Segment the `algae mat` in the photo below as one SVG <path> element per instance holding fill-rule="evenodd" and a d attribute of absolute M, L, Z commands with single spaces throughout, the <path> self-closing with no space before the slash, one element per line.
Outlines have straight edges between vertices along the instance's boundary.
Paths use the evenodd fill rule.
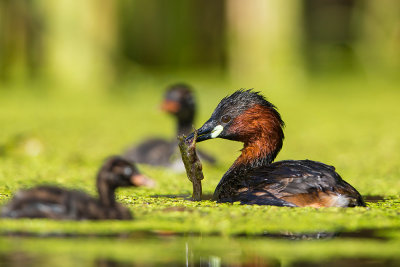
<path fill-rule="evenodd" d="M 118 192 L 118 199 L 132 210 L 136 219 L 131 222 L 57 222 L 46 220 L 0 220 L 1 244 L 0 253 L 1 263 L 27 258 L 34 262 L 50 264 L 60 258 L 70 265 L 80 262 L 86 264 L 129 263 L 185 265 L 187 261 L 206 264 L 227 265 L 237 261 L 248 265 L 257 262 L 273 265 L 297 265 L 320 262 L 344 264 L 373 263 L 375 259 L 390 265 L 398 263 L 400 227 L 400 154 L 400 125 L 393 122 L 400 114 L 397 103 L 400 98 L 400 92 L 392 88 L 379 91 L 367 87 L 360 90 L 348 91 L 305 91 L 294 93 L 262 91 L 279 109 L 286 123 L 284 147 L 277 160 L 288 159 L 312 159 L 334 165 L 345 180 L 355 186 L 368 200 L 368 208 L 340 209 L 285 208 L 218 204 L 209 200 L 198 202 L 190 201 L 191 185 L 184 174 L 173 173 L 161 168 L 139 166 L 142 172 L 154 178 L 158 184 L 154 189 L 123 189 Z M 120 95 L 104 93 L 81 95 L 55 95 L 44 92 L 38 95 L 25 92 L 5 94 L 0 100 L 0 199 L 3 204 L 20 188 L 49 183 L 83 190 L 95 195 L 94 176 L 103 159 L 111 154 L 118 154 L 128 145 L 150 136 L 173 138 L 175 128 L 170 118 L 156 109 L 163 93 L 159 90 L 150 95 L 144 89 L 131 92 L 123 91 Z M 198 146 L 219 158 L 218 167 L 204 166 L 203 192 L 210 196 L 219 179 L 238 154 L 240 144 L 223 140 L 213 140 Z M 202 87 L 198 94 L 200 109 L 196 123 L 197 127 L 207 119 L 220 98 L 233 90 L 215 91 Z M 159 257 L 151 257 L 156 250 Z M 5 237 L 10 234 L 19 236 Z"/>

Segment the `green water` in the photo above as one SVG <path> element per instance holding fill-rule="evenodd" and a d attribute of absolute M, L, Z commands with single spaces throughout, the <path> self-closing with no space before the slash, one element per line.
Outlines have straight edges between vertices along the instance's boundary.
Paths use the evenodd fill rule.
<path fill-rule="evenodd" d="M 324 266 L 328 265 L 363 266 L 376 266 L 380 265 L 395 266 L 400 263 L 400 239 L 383 239 L 384 233 L 373 238 L 361 237 L 357 238 L 335 237 L 324 236 L 318 239 L 314 236 L 303 237 L 297 240 L 289 240 L 294 237 L 286 236 L 286 238 L 256 237 L 235 237 L 185 236 L 181 237 L 171 236 L 152 237 L 144 236 L 112 238 L 78 237 L 73 238 L 37 237 L 4 237 L 0 239 L 1 250 L 0 257 L 0 266 L 21 266 L 26 264 L 37 266 L 145 266 L 167 265 L 174 266 Z"/>
<path fill-rule="evenodd" d="M 360 83 L 352 86 L 352 90 L 342 90 L 343 84 L 322 83 L 298 90 L 277 91 L 264 89 L 263 93 L 277 106 L 286 123 L 284 147 L 277 160 L 290 159 L 312 159 L 334 165 L 343 178 L 355 187 L 368 201 L 368 207 L 347 209 L 335 208 L 316 209 L 310 208 L 290 208 L 221 204 L 208 200 L 197 202 L 190 201 L 191 185 L 183 173 L 176 174 L 161 168 L 139 166 L 140 170 L 158 182 L 155 188 L 121 189 L 117 195 L 119 201 L 130 208 L 136 219 L 130 222 L 60 222 L 45 220 L 0 220 L 0 266 L 38 265 L 93 266 L 191 265 L 214 266 L 284 266 L 331 265 L 358 266 L 399 265 L 400 250 L 400 124 L 394 122 L 400 115 L 398 104 L 400 93 L 394 85 Z M 0 201 L 3 205 L 19 189 L 45 183 L 80 189 L 94 195 L 94 177 L 103 159 L 111 154 L 118 154 L 128 145 L 150 136 L 173 137 L 175 128 L 171 119 L 157 108 L 162 95 L 162 86 L 142 85 L 133 92 L 122 91 L 115 93 L 57 94 L 41 91 L 34 93 L 22 90 L 9 93 L 2 92 L 0 101 Z M 216 167 L 204 165 L 203 191 L 207 196 L 211 195 L 220 178 L 239 154 L 241 144 L 224 140 L 213 140 L 199 144 L 199 148 L 208 151 L 220 160 Z M 200 105 L 196 126 L 200 126 L 210 115 L 220 98 L 233 91 L 228 88 L 220 91 L 200 85 L 198 93 Z"/>

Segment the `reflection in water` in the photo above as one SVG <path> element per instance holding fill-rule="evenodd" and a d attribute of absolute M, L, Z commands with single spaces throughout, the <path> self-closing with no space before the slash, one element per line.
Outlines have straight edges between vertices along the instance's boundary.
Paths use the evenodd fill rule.
<path fill-rule="evenodd" d="M 342 259 L 335 259 L 327 261 L 317 262 L 319 263 L 311 262 L 295 262 L 290 266 L 297 267 L 334 267 L 338 266 L 343 267 L 379 267 L 383 266 L 388 267 L 392 266 L 395 267 L 400 266 L 400 260 L 375 259 L 359 258 L 352 258 L 348 259 L 344 258 Z"/>
<path fill-rule="evenodd" d="M 282 261 L 274 260 L 268 260 L 262 257 L 255 255 L 241 262 L 231 263 L 227 263 L 221 262 L 221 257 L 210 256 L 206 259 L 201 257 L 198 260 L 194 259 L 184 264 L 181 262 L 164 262 L 161 266 L 193 266 L 216 267 L 224 266 L 229 267 L 278 267 L 282 266 L 301 267 L 334 267 L 338 266 L 343 267 L 381 267 L 379 266 L 395 267 L 400 266 L 400 261 L 396 260 L 380 259 L 370 259 L 362 258 L 358 259 L 346 258 L 327 260 L 319 262 L 305 261 L 296 261 L 289 263 L 282 263 Z M 115 260 L 105 259 L 97 259 L 95 262 L 94 267 L 117 267 L 140 266 L 156 266 L 156 264 L 128 262 L 120 262 Z"/>
<path fill-rule="evenodd" d="M 59 266 L 87 266 L 91 265 L 94 267 L 114 267 L 159 266 L 197 266 L 218 267 L 222 266 L 237 267 L 277 267 L 281 266 L 304 267 L 351 267 L 400 266 L 400 260 L 396 259 L 379 259 L 357 258 L 342 258 L 318 261 L 304 261 L 304 260 L 288 262 L 276 259 L 269 259 L 259 255 L 250 255 L 240 261 L 234 262 L 230 260 L 224 261 L 222 257 L 209 255 L 205 256 L 197 255 L 188 248 L 185 263 L 176 259 L 159 262 L 128 260 L 122 260 L 103 258 L 97 258 L 93 260 L 93 264 L 89 264 L 84 260 L 80 262 L 75 260 L 67 261 L 58 260 L 56 255 L 50 255 L 34 256 L 28 253 L 16 252 L 4 253 L 0 254 L 0 266 L 5 267 L 49 266 L 54 266 L 54 262 Z M 153 255 L 156 256 L 157 252 Z M 69 256 L 74 257 L 74 255 Z"/>
<path fill-rule="evenodd" d="M 39 265 L 39 260 L 34 257 L 33 256 L 26 253 L 20 252 L 11 252 L 7 253 L 0 253 L 0 266 L 9 267 L 7 266 L 14 267 L 18 267 L 35 266 Z"/>
<path fill-rule="evenodd" d="M 61 238 L 49 237 L 0 237 L 0 267 L 17 266 L 75 266 L 115 267 L 136 266 L 232 266 L 236 267 L 249 266 L 293 266 L 297 267 L 308 266 L 339 266 L 343 267 L 352 266 L 400 266 L 400 241 L 395 238 L 388 240 L 356 236 L 343 238 L 340 234 L 332 238 L 330 234 L 320 233 L 305 235 L 294 235 L 289 233 L 267 237 L 252 237 L 190 236 L 165 236 L 157 238 L 149 236 L 133 236 L 122 238 L 80 237 Z"/>
<path fill-rule="evenodd" d="M 325 239 L 329 239 L 333 238 L 339 234 L 335 232 L 326 232 L 306 233 L 296 233 L 287 232 L 283 233 L 279 233 L 275 234 L 270 233 L 266 233 L 260 236 L 264 237 L 280 239 L 297 240 L 310 240 Z"/>
<path fill-rule="evenodd" d="M 98 258 L 100 259 L 95 259 L 93 266 L 94 267 L 123 267 L 140 266 L 133 263 L 118 261 L 114 259 L 110 259 Z"/>

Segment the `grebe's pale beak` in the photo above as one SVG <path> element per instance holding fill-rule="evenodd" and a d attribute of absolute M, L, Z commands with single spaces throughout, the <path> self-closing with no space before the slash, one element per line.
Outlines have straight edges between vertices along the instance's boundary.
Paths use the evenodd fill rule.
<path fill-rule="evenodd" d="M 212 120 L 208 120 L 202 127 L 197 130 L 198 136 L 196 140 L 196 142 L 201 142 L 210 139 L 216 138 L 220 135 L 224 128 L 222 125 L 217 124 Z M 191 142 L 193 140 L 194 136 L 194 132 L 187 137 L 185 141 L 187 142 Z"/>

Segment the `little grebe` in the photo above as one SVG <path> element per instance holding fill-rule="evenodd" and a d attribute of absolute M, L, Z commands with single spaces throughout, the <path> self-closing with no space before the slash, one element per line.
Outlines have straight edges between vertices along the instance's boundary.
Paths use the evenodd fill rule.
<path fill-rule="evenodd" d="M 94 198 L 83 192 L 75 190 L 69 190 L 53 186 L 39 186 L 34 188 L 18 191 L 13 198 L 2 210 L 2 217 L 17 218 L 46 218 L 64 220 L 97 220 L 112 219 L 127 220 L 132 219 L 130 211 L 122 205 L 116 202 L 115 195 L 115 191 L 118 187 L 135 186 L 153 186 L 153 181 L 140 173 L 136 167 L 120 157 L 115 156 L 107 159 L 99 171 L 97 177 L 97 188 L 99 195 L 98 199 Z"/>
<path fill-rule="evenodd" d="M 288 160 L 272 163 L 282 147 L 284 136 L 283 129 L 284 123 L 274 105 L 269 102 L 260 94 L 251 90 L 240 90 L 222 99 L 210 118 L 198 131 L 197 142 L 215 138 L 221 138 L 236 141 L 243 142 L 244 146 L 239 157 L 221 179 L 214 193 L 214 199 L 220 202 L 234 202 L 238 201 L 244 204 L 250 204 L 299 207 L 342 207 L 365 206 L 364 201 L 356 189 L 342 179 L 333 167 L 319 162 L 307 160 Z M 193 133 L 187 137 L 187 141 L 193 140 Z"/>
<path fill-rule="evenodd" d="M 176 138 L 175 136 L 171 141 L 158 138 L 152 138 L 124 152 L 123 157 L 130 161 L 134 162 L 147 164 L 155 166 L 162 166 L 170 168 L 176 171 L 184 171 L 184 167 L 179 155 Z M 161 106 L 162 110 L 167 112 L 172 115 L 177 119 L 177 135 L 188 134 L 191 132 L 195 114 L 195 100 L 192 91 L 188 85 L 182 84 L 175 84 L 168 88 Z M 212 164 L 215 164 L 216 160 L 211 156 L 201 151 L 199 151 L 200 158 Z"/>

